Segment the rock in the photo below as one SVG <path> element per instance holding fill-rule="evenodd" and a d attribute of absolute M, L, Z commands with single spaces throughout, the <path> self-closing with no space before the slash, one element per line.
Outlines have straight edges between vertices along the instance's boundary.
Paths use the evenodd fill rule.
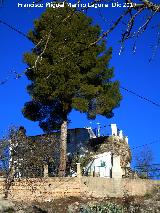
<path fill-rule="evenodd" d="M 16 213 L 25 213 L 25 211 L 23 210 L 20 210 L 16 211 Z"/>
<path fill-rule="evenodd" d="M 73 204 L 78 205 L 79 205 L 79 202 L 76 202 Z"/>
<path fill-rule="evenodd" d="M 1 198 L 0 201 L 0 213 L 3 213 L 8 210 L 13 210 L 11 211 L 15 212 L 14 209 L 14 204 L 10 201 L 6 199 Z"/>

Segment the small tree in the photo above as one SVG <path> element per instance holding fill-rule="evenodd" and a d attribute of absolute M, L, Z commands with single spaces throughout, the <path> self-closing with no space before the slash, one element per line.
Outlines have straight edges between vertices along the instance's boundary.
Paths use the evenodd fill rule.
<path fill-rule="evenodd" d="M 152 167 L 151 166 L 153 162 L 153 155 L 152 150 L 148 147 L 144 147 L 144 148 L 140 150 L 137 154 L 135 158 L 136 168 L 140 176 L 140 177 L 144 178 L 148 178 L 149 174 L 152 170 Z"/>
<path fill-rule="evenodd" d="M 43 170 L 44 164 L 48 164 L 52 162 L 56 161 L 56 156 L 58 152 L 59 147 L 57 141 L 56 136 L 52 135 L 52 137 L 46 135 L 43 137 L 27 137 L 25 134 L 25 129 L 22 127 L 18 128 L 14 126 L 9 129 L 9 130 L 6 136 L 1 140 L 0 147 L 0 152 L 3 171 L 5 178 L 5 197 L 7 197 L 11 185 L 15 178 L 26 177 L 24 178 L 37 177 L 43 177 Z"/>
<path fill-rule="evenodd" d="M 0 143 L 0 150 L 1 160 L 2 164 L 3 174 L 5 177 L 5 197 L 8 197 L 8 193 L 11 185 L 13 181 L 16 174 L 17 168 L 21 163 L 20 161 L 21 161 L 22 154 L 20 151 L 20 147 L 19 149 L 18 145 L 21 140 L 23 144 L 24 138 L 24 136 L 21 131 L 18 131 L 17 127 L 13 126 L 11 127 L 10 127 L 6 136 L 4 136 Z"/>
<path fill-rule="evenodd" d="M 89 45 L 99 38 L 101 31 L 99 26 L 93 26 L 92 20 L 81 12 L 76 11 L 66 5 L 64 8 L 57 8 L 54 10 L 50 8 L 45 11 L 39 19 L 34 22 L 34 30 L 28 33 L 31 40 L 35 46 L 32 52 L 29 52 L 24 55 L 24 60 L 28 66 L 28 70 L 26 74 L 31 83 L 27 88 L 28 92 L 31 96 L 32 100 L 26 103 L 23 109 L 23 113 L 25 117 L 33 121 L 38 121 L 41 128 L 46 132 L 50 132 L 56 129 L 61 129 L 60 150 L 60 156 L 59 175 L 64 177 L 66 168 L 67 131 L 68 116 L 72 109 L 75 109 L 81 112 L 87 113 L 88 118 L 94 119 L 98 113 L 109 118 L 113 116 L 113 109 L 119 106 L 121 98 L 118 81 L 111 81 L 113 74 L 113 68 L 109 68 L 109 62 L 112 53 L 111 49 L 106 50 L 106 44 L 104 41 L 93 45 Z"/>

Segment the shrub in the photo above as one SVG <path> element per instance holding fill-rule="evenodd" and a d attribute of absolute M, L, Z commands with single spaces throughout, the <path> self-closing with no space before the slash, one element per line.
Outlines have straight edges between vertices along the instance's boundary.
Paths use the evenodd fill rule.
<path fill-rule="evenodd" d="M 94 204 L 96 203 L 92 204 L 94 203 L 90 204 L 82 205 L 79 210 L 78 213 L 107 213 L 105 212 L 110 213 L 124 213 L 124 211 L 122 207 L 116 204 L 112 203 L 100 203 L 100 204 L 98 203 Z M 68 211 L 68 213 L 72 213 L 72 211 Z"/>

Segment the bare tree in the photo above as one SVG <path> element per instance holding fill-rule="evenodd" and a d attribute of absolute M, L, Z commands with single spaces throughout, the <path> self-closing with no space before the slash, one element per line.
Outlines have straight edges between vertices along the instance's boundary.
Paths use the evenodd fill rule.
<path fill-rule="evenodd" d="M 125 44 L 126 41 L 131 39 L 133 41 L 133 45 L 132 48 L 133 52 L 136 52 L 136 48 L 137 39 L 145 32 L 150 28 L 154 30 L 155 36 L 155 42 L 152 46 L 152 56 L 150 60 L 154 57 L 160 44 L 160 24 L 156 19 L 156 23 L 152 23 L 157 14 L 160 14 L 160 4 L 149 0 L 125 0 L 118 2 L 117 0 L 117 2 L 113 0 L 94 0 L 91 4 L 103 3 L 116 4 L 120 5 L 118 7 L 119 11 L 121 9 L 120 15 L 117 18 L 117 13 L 115 12 L 113 16 L 113 20 L 112 22 L 111 17 L 108 17 L 108 13 L 100 12 L 100 15 L 102 19 L 106 24 L 107 25 L 107 30 L 103 32 L 101 36 L 94 42 L 93 42 L 89 45 L 94 45 L 101 40 L 101 39 L 106 38 L 120 25 L 121 29 L 120 33 L 121 38 L 120 39 L 121 46 L 119 54 L 124 50 Z M 90 9 L 87 6 L 86 10 Z"/>
<path fill-rule="evenodd" d="M 8 197 L 9 190 L 15 178 L 20 178 L 25 177 L 23 178 L 38 177 L 43 177 L 43 169 L 44 165 L 53 162 L 57 164 L 58 160 L 57 161 L 57 156 L 59 156 L 58 149 L 59 151 L 58 141 L 54 135 L 50 136 L 51 135 L 47 135 L 36 137 L 27 137 L 25 134 L 25 129 L 22 127 L 18 128 L 13 125 L 9 130 L 7 136 L 2 139 L 0 145 L 0 152 L 2 165 L 3 169 L 3 173 L 5 177 L 5 197 Z"/>
<path fill-rule="evenodd" d="M 147 178 L 149 177 L 152 170 L 153 159 L 154 159 L 152 151 L 149 147 L 145 147 L 139 151 L 135 157 L 135 162 L 136 166 L 135 167 L 138 172 L 139 176 L 142 178 Z"/>

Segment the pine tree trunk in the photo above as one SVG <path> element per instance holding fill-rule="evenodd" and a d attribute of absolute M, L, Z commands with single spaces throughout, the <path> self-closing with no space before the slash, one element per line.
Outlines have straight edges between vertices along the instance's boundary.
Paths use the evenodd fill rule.
<path fill-rule="evenodd" d="M 66 166 L 66 162 L 67 146 L 67 121 L 63 121 L 62 126 L 61 124 L 61 129 L 60 144 L 60 160 L 59 171 L 59 175 L 60 177 L 64 177 L 65 176 Z"/>

